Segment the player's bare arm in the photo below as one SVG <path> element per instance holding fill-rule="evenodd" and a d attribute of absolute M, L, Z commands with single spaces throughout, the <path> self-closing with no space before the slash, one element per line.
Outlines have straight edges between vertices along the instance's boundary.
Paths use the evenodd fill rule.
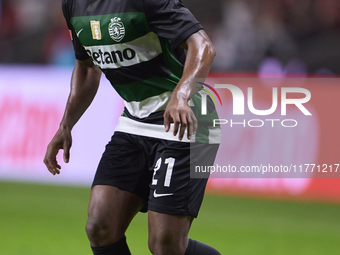
<path fill-rule="evenodd" d="M 174 124 L 173 135 L 175 136 L 179 131 L 179 140 L 182 140 L 186 129 L 187 131 L 187 138 L 190 139 L 192 134 L 196 133 L 197 127 L 197 121 L 193 113 L 188 104 L 188 100 L 198 91 L 190 85 L 190 80 L 193 78 L 205 78 L 208 74 L 215 55 L 215 50 L 209 38 L 203 30 L 201 30 L 193 34 L 180 46 L 187 49 L 187 54 L 182 77 L 173 92 L 164 114 L 164 121 L 165 131 L 168 132 L 170 128 L 171 119 L 173 119 Z"/>
<path fill-rule="evenodd" d="M 97 92 L 101 75 L 101 70 L 93 64 L 91 58 L 83 61 L 77 60 L 73 72 L 71 80 L 71 88 L 64 114 L 58 130 L 48 146 L 45 155 L 44 162 L 49 171 L 54 175 L 60 173 L 61 166 L 57 163 L 56 157 L 60 149 L 64 150 L 63 156 L 64 162 L 68 164 L 69 158 L 69 152 L 72 142 L 71 130 L 86 110 L 91 103 Z"/>

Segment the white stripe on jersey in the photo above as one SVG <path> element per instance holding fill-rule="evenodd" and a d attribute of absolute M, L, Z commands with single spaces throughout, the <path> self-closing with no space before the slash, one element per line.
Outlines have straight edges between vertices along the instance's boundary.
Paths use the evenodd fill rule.
<path fill-rule="evenodd" d="M 131 66 L 140 63 L 148 61 L 155 58 L 162 53 L 162 48 L 158 37 L 155 33 L 151 32 L 132 41 L 119 44 L 90 46 L 83 46 L 88 51 L 90 51 L 90 55 L 92 56 L 94 64 L 104 69 L 115 69 L 121 67 Z"/>
<path fill-rule="evenodd" d="M 161 110 L 165 110 L 167 104 L 170 98 L 172 92 L 168 91 L 159 95 L 150 97 L 144 100 L 139 102 L 137 101 L 132 101 L 130 102 L 124 101 L 125 106 L 129 112 L 131 114 L 135 117 L 139 118 L 143 118 L 148 117 L 151 113 L 156 112 Z"/>
<path fill-rule="evenodd" d="M 115 131 L 123 132 L 131 134 L 143 136 L 156 138 L 168 140 L 172 141 L 186 142 L 195 142 L 196 138 L 194 134 L 189 141 L 187 138 L 187 132 L 185 132 L 183 139 L 179 141 L 178 136 L 173 136 L 173 129 L 174 125 L 172 123 L 169 131 L 165 133 L 165 127 L 162 125 L 158 125 L 140 122 L 131 119 L 127 117 L 123 116 L 119 117 L 117 127 L 116 125 Z M 219 144 L 221 140 L 221 130 L 219 127 L 213 128 L 212 126 L 209 130 L 209 144 Z"/>

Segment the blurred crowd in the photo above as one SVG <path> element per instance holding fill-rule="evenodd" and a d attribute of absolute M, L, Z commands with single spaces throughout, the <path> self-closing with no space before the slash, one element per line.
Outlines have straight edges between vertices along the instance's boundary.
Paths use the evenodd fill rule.
<path fill-rule="evenodd" d="M 0 63 L 24 63 L 66 65 L 73 65 L 75 61 L 70 37 L 61 9 L 61 0 L 1 0 L 0 39 Z"/>
<path fill-rule="evenodd" d="M 244 72 L 260 72 L 264 70 L 271 70 L 288 73 L 299 74 L 312 73 L 329 74 L 340 74 L 340 0 L 181 0 L 202 24 L 214 43 L 217 53 L 213 67 L 213 71 Z M 74 64 L 74 55 L 67 28 L 61 10 L 61 0 L 0 0 L 0 63 L 32 63 L 61 65 L 65 66 Z"/>

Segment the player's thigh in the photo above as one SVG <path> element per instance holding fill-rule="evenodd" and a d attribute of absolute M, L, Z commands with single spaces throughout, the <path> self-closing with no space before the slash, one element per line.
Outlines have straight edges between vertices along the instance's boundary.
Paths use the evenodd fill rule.
<path fill-rule="evenodd" d="M 143 199 L 139 196 L 130 192 L 119 189 L 119 188 L 107 185 L 97 185 L 92 188 L 88 209 L 89 221 L 92 221 L 92 224 L 100 225 L 110 229 L 110 230 L 115 232 L 119 235 L 124 234 L 129 224 L 137 212 L 142 208 L 143 204 Z"/>
<path fill-rule="evenodd" d="M 130 222 L 136 213 L 146 204 L 149 191 L 150 172 L 146 164 L 144 149 L 139 144 L 138 140 L 126 133 L 116 132 L 112 137 L 111 141 L 107 145 L 99 164 L 97 170 L 93 183 L 88 210 L 88 220 L 86 226 L 86 230 L 89 238 L 94 245 L 102 242 L 99 240 L 112 241 L 123 236 Z"/>
<path fill-rule="evenodd" d="M 128 227 L 133 218 L 143 205 L 143 199 L 137 195 L 120 189 L 116 187 L 103 185 L 97 185 L 92 188 L 88 211 L 88 220 L 86 224 L 86 232 L 92 246 L 103 246 L 115 243 L 123 238 Z"/>

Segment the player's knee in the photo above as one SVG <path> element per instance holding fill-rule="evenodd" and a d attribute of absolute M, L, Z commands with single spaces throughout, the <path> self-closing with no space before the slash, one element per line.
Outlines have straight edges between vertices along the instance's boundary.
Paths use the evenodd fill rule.
<path fill-rule="evenodd" d="M 86 224 L 86 225 L 85 229 L 87 234 L 90 239 L 93 239 L 93 237 L 101 237 L 105 235 L 108 231 L 108 227 L 104 220 L 102 221 L 97 219 L 89 218 Z"/>
<path fill-rule="evenodd" d="M 107 239 L 108 242 L 114 242 L 114 236 L 112 236 L 114 232 L 113 227 L 107 219 L 102 217 L 89 217 L 88 219 L 85 227 L 86 233 L 92 245 L 100 245 L 104 242 L 105 244 Z"/>

